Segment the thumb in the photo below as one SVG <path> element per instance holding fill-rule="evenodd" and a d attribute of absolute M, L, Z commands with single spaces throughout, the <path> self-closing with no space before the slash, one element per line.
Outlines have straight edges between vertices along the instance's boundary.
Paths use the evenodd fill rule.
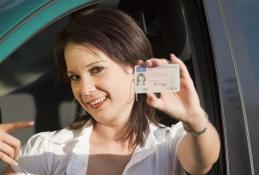
<path fill-rule="evenodd" d="M 3 124 L 0 124 L 0 130 L 7 132 L 10 132 L 17 129 L 28 128 L 33 126 L 34 125 L 34 121 L 20 121 L 16 122 Z"/>
<path fill-rule="evenodd" d="M 163 110 L 163 102 L 160 98 L 156 97 L 156 95 L 152 93 L 148 93 L 147 96 L 147 100 L 146 100 L 148 105 L 149 105 L 159 110 Z"/>

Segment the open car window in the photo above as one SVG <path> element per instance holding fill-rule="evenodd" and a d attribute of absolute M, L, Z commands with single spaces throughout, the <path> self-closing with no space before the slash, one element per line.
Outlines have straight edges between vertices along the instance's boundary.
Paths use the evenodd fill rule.
<path fill-rule="evenodd" d="M 2 111 L 2 122 L 21 120 L 36 120 L 35 128 L 14 134 L 24 142 L 31 134 L 48 130 L 56 130 L 68 125 L 76 116 L 80 111 L 79 106 L 73 103 L 73 97 L 69 85 L 65 84 L 56 79 L 56 73 L 53 58 L 53 46 L 56 34 L 70 19 L 71 14 L 69 12 L 57 21 L 45 28 L 20 47 L 6 59 L 0 63 L 0 104 Z M 124 11 L 133 17 L 144 31 L 151 42 L 155 57 L 162 58 L 169 58 L 169 53 L 174 53 L 184 61 L 194 81 L 196 87 L 199 94 L 202 106 L 211 114 L 210 118 L 213 124 L 221 131 L 221 126 L 220 113 L 216 79 L 213 59 L 209 41 L 209 36 L 203 14 L 195 1 L 167 0 L 163 1 L 157 0 L 150 1 L 146 0 L 140 2 L 135 0 L 121 0 L 115 7 Z M 222 155 L 219 161 L 211 171 L 209 175 L 219 174 L 224 172 L 224 150 L 222 150 Z M 176 121 L 157 111 L 158 115 L 160 115 L 164 124 L 169 126 Z M 109 5 L 109 3 L 104 3 L 103 6 Z"/>

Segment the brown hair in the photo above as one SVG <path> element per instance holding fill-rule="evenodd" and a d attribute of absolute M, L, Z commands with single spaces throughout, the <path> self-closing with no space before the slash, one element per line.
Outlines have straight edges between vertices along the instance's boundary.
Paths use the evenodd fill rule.
<path fill-rule="evenodd" d="M 153 55 L 150 42 L 149 41 L 144 33 L 134 21 L 131 17 L 119 10 L 95 8 L 81 13 L 75 16 L 60 33 L 57 39 L 55 50 L 55 57 L 57 65 L 61 75 L 66 76 L 66 66 L 64 56 L 64 49 L 69 42 L 88 45 L 95 47 L 104 53 L 117 63 L 123 65 L 128 65 L 133 66 L 137 64 L 137 60 L 141 59 L 145 60 L 151 58 Z M 148 127 L 149 121 L 158 124 L 157 120 L 155 117 L 155 110 L 146 104 L 146 94 L 138 95 L 138 101 L 135 101 L 132 109 L 131 114 L 126 132 L 123 137 L 123 139 L 130 139 L 132 145 L 144 145 L 144 134 Z M 71 129 L 77 129 L 83 126 L 87 120 L 86 116 L 71 124 Z"/>

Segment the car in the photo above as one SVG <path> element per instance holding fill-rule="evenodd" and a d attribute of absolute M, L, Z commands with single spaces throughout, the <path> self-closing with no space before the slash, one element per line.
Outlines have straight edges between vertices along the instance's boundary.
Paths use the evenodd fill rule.
<path fill-rule="evenodd" d="M 36 120 L 34 128 L 22 130 L 13 134 L 24 142 L 34 133 L 59 129 L 66 126 L 82 112 L 78 104 L 73 103 L 73 96 L 69 86 L 56 77 L 56 71 L 53 60 L 53 46 L 56 34 L 76 13 L 98 6 L 120 9 L 132 16 L 144 31 L 151 42 L 155 57 L 162 58 L 168 58 L 170 53 L 174 53 L 184 61 L 193 79 L 203 107 L 209 115 L 210 120 L 219 132 L 221 143 L 221 151 L 219 159 L 208 174 L 213 175 L 254 175 L 259 174 L 259 143 L 258 139 L 259 129 L 257 125 L 259 121 L 259 20 L 259 1 L 253 0 L 230 0 L 226 1 L 218 0 L 209 1 L 187 0 L 144 0 L 140 1 L 134 0 L 106 0 L 102 1 L 94 0 L 58 0 L 54 1 L 40 0 L 13 1 L 4 0 L 0 2 L 0 97 L 1 120 L 3 123 L 20 120 Z M 163 124 L 170 125 L 175 121 L 160 113 Z"/>

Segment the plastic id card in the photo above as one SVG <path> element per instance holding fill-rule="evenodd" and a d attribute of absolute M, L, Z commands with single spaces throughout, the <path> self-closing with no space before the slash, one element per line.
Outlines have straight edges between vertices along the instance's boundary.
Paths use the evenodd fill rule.
<path fill-rule="evenodd" d="M 180 80 L 179 65 L 177 64 L 166 64 L 168 65 L 164 65 L 156 67 L 149 67 L 135 66 L 135 93 L 139 94 L 142 93 L 158 93 L 166 91 L 178 92 L 180 89 Z"/>

